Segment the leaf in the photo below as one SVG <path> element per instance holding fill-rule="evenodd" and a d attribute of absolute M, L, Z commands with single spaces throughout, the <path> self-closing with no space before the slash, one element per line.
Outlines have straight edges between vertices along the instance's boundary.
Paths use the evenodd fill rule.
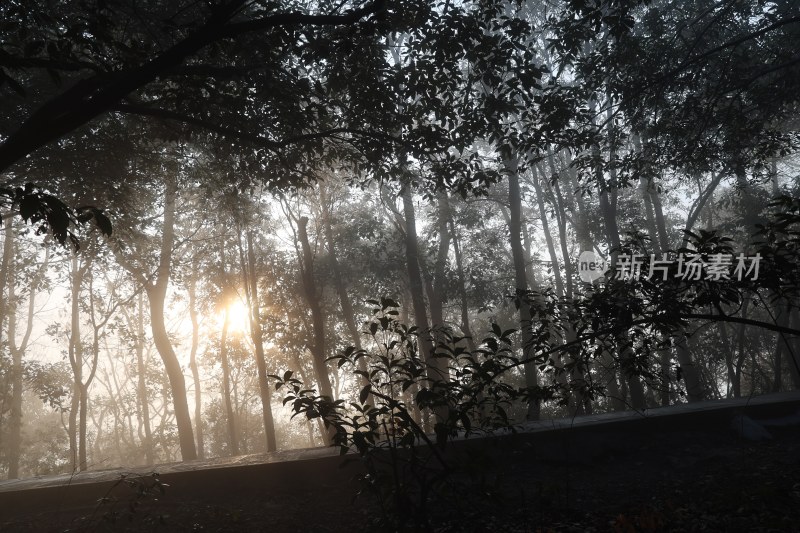
<path fill-rule="evenodd" d="M 471 422 L 469 418 L 465 412 L 460 415 L 460 419 L 464 428 L 467 433 L 469 433 L 471 428 Z"/>
<path fill-rule="evenodd" d="M 94 220 L 96 226 L 103 234 L 109 237 L 112 235 L 112 225 L 110 219 L 104 214 L 103 210 L 92 206 L 83 206 L 76 209 L 76 217 L 78 222 L 85 223 L 91 220 Z"/>
<path fill-rule="evenodd" d="M 371 392 L 372 385 L 371 384 L 367 384 L 367 385 L 363 387 L 359 394 L 359 400 L 362 404 L 365 403 Z"/>
<path fill-rule="evenodd" d="M 105 236 L 110 237 L 112 234 L 113 228 L 110 219 L 99 209 L 95 211 L 95 222 L 100 230 Z"/>
<path fill-rule="evenodd" d="M 34 221 L 34 218 L 42 207 L 40 200 L 37 196 L 28 194 L 19 199 L 19 212 L 24 221 Z"/>
<path fill-rule="evenodd" d="M 385 309 L 389 307 L 400 307 L 398 303 L 393 299 L 389 298 L 382 298 L 381 301 L 381 306 L 384 310 Z"/>

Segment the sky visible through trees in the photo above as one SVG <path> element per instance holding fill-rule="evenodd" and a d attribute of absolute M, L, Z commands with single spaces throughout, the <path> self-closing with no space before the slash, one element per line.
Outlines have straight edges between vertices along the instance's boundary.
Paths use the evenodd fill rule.
<path fill-rule="evenodd" d="M 391 1 L 141 1 L 10 2 L 0 4 L 0 234 L 0 479 L 337 444 L 369 446 L 353 439 L 359 425 L 384 439 L 418 431 L 442 442 L 469 431 L 491 431 L 521 422 L 800 389 L 798 107 L 800 96 L 800 7 L 794 1 Z M 585 251 L 606 262 L 607 276 L 587 282 L 579 258 Z M 736 271 L 739 255 L 759 259 L 759 277 Z M 645 259 L 642 276 L 624 275 L 634 253 Z M 647 276 L 651 260 L 663 260 L 663 275 Z M 687 276 L 681 257 L 700 266 Z"/>

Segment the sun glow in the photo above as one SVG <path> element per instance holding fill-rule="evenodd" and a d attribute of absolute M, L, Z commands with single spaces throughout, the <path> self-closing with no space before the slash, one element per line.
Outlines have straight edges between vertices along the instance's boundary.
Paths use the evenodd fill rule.
<path fill-rule="evenodd" d="M 231 301 L 218 315 L 218 320 L 220 329 L 223 327 L 227 316 L 228 326 L 229 333 L 243 333 L 248 330 L 249 322 L 249 315 L 247 307 L 241 299 L 237 298 Z"/>

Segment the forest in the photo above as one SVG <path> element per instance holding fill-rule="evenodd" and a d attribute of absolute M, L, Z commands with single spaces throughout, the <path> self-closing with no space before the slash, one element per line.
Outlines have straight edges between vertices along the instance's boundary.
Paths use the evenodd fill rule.
<path fill-rule="evenodd" d="M 800 182 L 797 150 L 800 89 L 800 5 L 791 0 L 341 0 L 81 0 L 0 2 L 0 234 L 0 480 L 331 445 L 367 453 L 387 439 L 402 448 L 425 440 L 433 449 L 466 434 L 489 434 L 532 421 L 790 391 L 800 389 Z"/>

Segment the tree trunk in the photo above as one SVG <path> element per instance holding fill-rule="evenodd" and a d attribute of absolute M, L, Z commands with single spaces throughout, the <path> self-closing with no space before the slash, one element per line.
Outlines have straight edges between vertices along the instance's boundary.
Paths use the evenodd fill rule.
<path fill-rule="evenodd" d="M 80 314 L 79 303 L 80 291 L 85 271 L 83 267 L 79 267 L 77 257 L 74 253 L 71 259 L 71 320 L 68 355 L 73 374 L 73 386 L 70 411 L 69 424 L 70 451 L 73 471 L 84 470 L 86 465 L 80 462 L 79 433 L 78 416 L 81 404 L 81 398 L 84 392 L 83 383 L 83 349 L 80 330 Z"/>
<path fill-rule="evenodd" d="M 437 195 L 438 202 L 437 229 L 439 240 L 432 282 L 432 294 L 430 299 L 431 321 L 432 332 L 436 343 L 445 341 L 447 328 L 444 316 L 444 303 L 446 299 L 446 273 L 447 259 L 451 242 L 451 235 L 448 223 L 451 217 L 451 210 L 447 193 L 441 190 Z M 447 359 L 437 359 L 437 368 L 441 371 L 442 381 L 449 382 L 449 364 Z"/>
<path fill-rule="evenodd" d="M 4 250 L 5 273 L 8 281 L 8 298 L 4 305 L 4 310 L 7 314 L 8 326 L 8 344 L 12 359 L 11 370 L 11 401 L 8 426 L 8 448 L 6 453 L 8 464 L 8 479 L 19 479 L 19 470 L 21 450 L 22 404 L 23 369 L 22 364 L 22 350 L 16 349 L 17 299 L 15 292 L 15 273 L 13 224 L 10 218 L 6 220 Z M 5 296 L 0 292 L 0 300 L 5 300 Z M 10 259 L 6 261 L 6 253 L 10 254 Z"/>
<path fill-rule="evenodd" d="M 795 390 L 800 390 L 800 336 L 795 336 L 790 339 L 788 354 L 788 365 L 793 386 Z M 795 329 L 800 329 L 800 313 L 796 307 L 791 310 L 791 322 Z"/>
<path fill-rule="evenodd" d="M 142 415 L 142 422 L 144 433 L 144 447 L 145 459 L 148 465 L 154 464 L 155 460 L 151 424 L 149 402 L 146 381 L 146 368 L 144 358 L 144 345 L 145 341 L 144 322 L 144 304 L 141 291 L 137 297 L 136 332 L 136 342 L 135 346 L 137 366 L 137 393 Z"/>
<path fill-rule="evenodd" d="M 565 273 L 565 293 L 561 296 L 568 306 L 572 301 L 574 294 L 574 271 L 568 248 L 567 221 L 567 213 L 568 209 L 559 184 L 559 173 L 555 163 L 555 158 L 552 152 L 548 150 L 548 162 L 552 177 L 552 184 L 553 196 L 555 201 L 560 245 Z M 592 403 L 582 390 L 588 383 L 587 376 L 591 373 L 590 363 L 582 361 L 574 357 L 569 357 L 574 366 L 571 372 L 571 383 L 576 390 L 576 415 L 588 414 L 592 413 Z M 579 251 L 589 251 L 593 249 L 588 231 L 578 232 L 577 227 L 586 227 L 584 219 L 585 213 L 578 207 L 572 204 L 571 210 L 574 214 L 573 225 L 579 237 Z M 578 339 L 572 324 L 567 320 L 564 325 L 566 342 L 571 343 Z M 568 173 L 573 170 L 575 169 L 568 169 Z"/>
<path fill-rule="evenodd" d="M 0 346 L 2 342 L 4 330 L 3 326 L 4 322 L 8 315 L 8 309 L 10 300 L 5 297 L 7 285 L 15 283 L 11 275 L 14 245 L 13 224 L 13 215 L 7 215 L 3 221 L 4 236 L 2 260 L 0 263 Z"/>
<path fill-rule="evenodd" d="M 165 322 L 165 306 L 166 292 L 169 284 L 173 245 L 175 238 L 175 208 L 177 192 L 177 177 L 170 174 L 174 169 L 167 169 L 164 203 L 164 221 L 159 263 L 154 283 L 146 284 L 146 290 L 150 307 L 151 328 L 154 343 L 164 363 L 173 398 L 173 406 L 178 432 L 182 459 L 185 461 L 197 459 L 197 455 L 183 372 L 168 335 Z"/>
<path fill-rule="evenodd" d="M 551 268 L 553 272 L 556 290 L 557 294 L 563 298 L 566 293 L 565 286 L 560 267 L 560 263 L 556 251 L 554 241 L 552 236 L 542 189 L 536 167 L 532 167 L 531 172 L 531 183 L 534 188 L 538 209 L 546 244 L 551 261 Z M 564 257 L 565 262 L 569 260 L 569 257 Z"/>
<path fill-rule="evenodd" d="M 553 176 L 552 183 L 552 188 L 556 211 L 556 219 L 559 232 L 559 240 L 563 261 L 563 265 L 565 273 L 565 284 L 563 297 L 571 300 L 574 292 L 573 281 L 573 272 L 571 258 L 569 254 L 567 242 L 567 210 L 561 193 L 557 171 L 552 153 L 548 153 L 548 160 L 551 172 Z M 545 172 L 540 172 L 542 179 L 546 177 Z"/>
<path fill-rule="evenodd" d="M 538 372 L 538 366 L 534 360 L 535 350 L 532 331 L 532 319 L 528 297 L 528 288 L 524 250 L 522 240 L 522 207 L 518 168 L 518 161 L 516 157 L 504 156 L 503 161 L 508 178 L 509 188 L 509 205 L 510 215 L 509 220 L 510 242 L 514 266 L 516 295 L 519 300 L 520 325 L 526 385 L 532 397 L 528 404 L 527 419 L 532 421 L 539 420 L 541 409 L 540 400 L 536 398 L 539 385 Z"/>
<path fill-rule="evenodd" d="M 617 188 L 615 170 L 610 170 L 610 185 L 606 182 L 603 171 L 599 146 L 595 145 L 591 151 L 595 162 L 594 172 L 599 199 L 599 205 L 604 222 L 607 237 L 610 248 L 610 260 L 612 273 L 615 270 L 618 256 L 621 251 L 620 234 L 616 218 L 616 194 Z M 618 336 L 616 345 L 621 346 L 620 363 L 621 379 L 626 381 L 631 399 L 631 405 L 634 409 L 639 410 L 646 408 L 646 400 L 642 383 L 638 375 L 633 372 L 632 365 L 634 355 L 627 338 L 627 334 L 623 333 Z M 609 137 L 613 137 L 614 133 L 612 129 L 613 121 L 609 121 Z M 612 147 L 610 156 L 612 160 L 616 158 L 616 152 Z"/>
<path fill-rule="evenodd" d="M 344 321 L 354 346 L 358 350 L 362 350 L 361 336 L 355 321 L 355 313 L 349 297 L 346 284 L 340 270 L 333 232 L 326 185 L 320 181 L 319 186 L 321 211 L 322 215 L 321 219 L 329 256 L 333 272 L 333 277 L 341 308 Z M 360 371 L 367 372 L 367 358 L 360 358 L 358 363 Z M 360 376 L 361 387 L 367 385 L 367 377 Z"/>
<path fill-rule="evenodd" d="M 427 370 L 426 374 L 431 383 L 430 387 L 435 387 L 437 382 L 447 381 L 449 375 L 448 365 L 444 359 L 437 359 L 431 329 L 428 321 L 427 308 L 425 301 L 423 280 L 420 268 L 419 250 L 416 227 L 416 217 L 411 188 L 408 184 L 404 184 L 401 193 L 403 204 L 403 212 L 407 270 L 415 324 L 418 329 L 418 342 Z M 445 421 L 448 415 L 445 405 L 432 410 L 435 417 L 434 426 L 434 432 Z M 429 429 L 426 412 L 421 411 L 420 415 L 423 420 L 423 428 Z M 444 437 L 442 433 L 437 438 L 438 443 L 444 445 Z"/>
<path fill-rule="evenodd" d="M 650 190 L 651 180 L 642 176 L 639 179 L 639 184 L 638 189 L 644 206 L 644 210 L 648 235 L 650 239 L 652 252 L 656 258 L 661 259 L 662 253 L 664 249 L 656 226 L 656 217 Z M 659 404 L 667 407 L 670 403 L 671 361 L 671 354 L 668 347 L 660 347 L 658 351 L 661 379 L 659 394 Z M 639 150 L 638 143 L 636 143 Z"/>
<path fill-rule="evenodd" d="M 6 296 L 6 288 L 9 277 L 9 268 L 13 250 L 13 237 L 11 233 L 13 229 L 13 214 L 7 214 L 3 220 L 3 230 L 4 235 L 2 261 L 0 261 L 0 346 L 2 346 L 4 330 L 8 309 L 8 299 Z M 5 404 L 5 400 L 0 401 L 0 449 L 4 449 L 5 445 L 3 439 L 4 435 L 3 424 L 3 415 L 8 409 Z M 5 376 L 0 382 L 6 391 L 13 386 L 8 381 L 8 376 Z"/>
<path fill-rule="evenodd" d="M 223 402 L 226 414 L 229 443 L 230 448 L 229 453 L 232 457 L 239 455 L 238 436 L 236 432 L 234 408 L 231 397 L 231 377 L 230 366 L 227 351 L 227 337 L 229 325 L 229 310 L 227 304 L 224 309 L 224 320 L 220 340 L 220 357 L 223 373 Z"/>
<path fill-rule="evenodd" d="M 91 359 L 88 376 L 81 384 L 81 389 L 79 420 L 79 462 L 82 470 L 88 469 L 87 454 L 87 428 L 88 412 L 89 390 L 96 374 L 99 356 L 101 332 L 113 312 L 109 310 L 108 314 L 99 322 L 97 321 L 93 288 L 93 274 L 91 270 L 91 263 L 94 256 L 88 256 L 85 268 L 88 275 L 89 283 L 87 292 L 89 301 L 89 316 L 92 328 Z"/>
<path fill-rule="evenodd" d="M 792 348 L 789 342 L 789 336 L 782 333 L 778 333 L 776 341 L 773 363 L 774 372 L 772 388 L 772 392 L 778 392 L 782 389 L 783 363 L 783 356 L 785 352 L 789 354 L 788 362 L 791 368 L 794 362 L 791 356 Z M 782 327 L 790 327 L 791 315 L 792 311 L 790 302 L 784 302 L 780 300 L 776 300 L 776 324 Z"/>
<path fill-rule="evenodd" d="M 325 337 L 325 316 L 319 298 L 314 273 L 313 258 L 307 232 L 308 217 L 301 217 L 298 221 L 298 238 L 301 244 L 302 252 L 301 270 L 303 282 L 304 296 L 312 314 L 312 322 L 314 342 L 311 351 L 313 364 L 320 390 L 320 395 L 326 397 L 332 401 L 334 400 L 330 378 L 328 371 L 325 353 L 326 348 Z M 330 445 L 332 441 L 333 429 L 331 428 L 327 431 L 323 431 L 323 438 L 326 445 Z"/>
<path fill-rule="evenodd" d="M 406 257 L 406 263 L 409 280 L 409 290 L 412 301 L 412 306 L 414 313 L 414 321 L 419 333 L 419 340 L 423 356 L 429 367 L 429 377 L 433 380 L 443 377 L 436 373 L 433 357 L 434 351 L 424 294 L 424 287 L 419 265 L 419 253 L 416 228 L 416 218 L 411 188 L 404 184 L 401 194 L 403 209 Z"/>
<path fill-rule="evenodd" d="M 194 390 L 194 403 L 197 455 L 201 459 L 205 458 L 204 436 L 202 418 L 202 394 L 201 385 L 197 360 L 197 354 L 199 346 L 199 325 L 198 314 L 196 306 L 196 288 L 198 267 L 195 260 L 193 263 L 193 271 L 191 275 L 188 288 L 189 303 L 189 313 L 192 326 L 192 335 L 189 364 L 192 375 Z"/>
<path fill-rule="evenodd" d="M 466 287 L 466 281 L 460 244 L 460 240 L 458 237 L 455 226 L 451 217 L 450 224 L 450 228 L 451 232 L 458 279 L 458 288 L 460 303 L 461 331 L 466 338 L 467 345 L 471 353 L 475 353 L 476 345 L 471 328 L 469 314 L 469 305 Z"/>
<path fill-rule="evenodd" d="M 253 245 L 252 232 L 247 232 L 247 270 L 248 278 L 245 282 L 249 285 L 248 298 L 248 305 L 250 310 L 251 332 L 252 340 L 254 344 L 262 409 L 262 415 L 264 427 L 267 452 L 273 451 L 277 449 L 274 421 L 271 406 L 271 391 L 268 383 L 261 325 L 260 304 L 258 293 L 258 282 L 255 267 L 255 255 Z"/>
<path fill-rule="evenodd" d="M 736 398 L 740 397 L 739 385 L 734 363 L 735 351 L 734 343 L 730 339 L 727 325 L 722 321 L 718 321 L 716 325 L 719 333 L 721 347 L 724 352 L 728 382 L 727 385 L 726 397 L 729 398 L 732 396 Z"/>
<path fill-rule="evenodd" d="M 556 291 L 560 299 L 565 299 L 566 290 L 561 271 L 560 263 L 556 251 L 550 228 L 543 192 L 537 173 L 537 167 L 532 167 L 531 172 L 531 182 L 534 188 L 543 233 L 551 260 L 551 269 L 554 275 Z M 564 368 L 563 357 L 559 352 L 552 356 L 556 373 L 555 377 L 562 390 L 568 397 L 568 412 L 571 416 L 576 413 L 583 413 L 583 401 L 579 398 L 577 402 L 575 397 L 569 390 L 568 379 Z M 554 342 L 558 337 L 557 332 L 551 329 Z M 565 256 L 564 261 L 568 262 L 569 258 Z"/>

